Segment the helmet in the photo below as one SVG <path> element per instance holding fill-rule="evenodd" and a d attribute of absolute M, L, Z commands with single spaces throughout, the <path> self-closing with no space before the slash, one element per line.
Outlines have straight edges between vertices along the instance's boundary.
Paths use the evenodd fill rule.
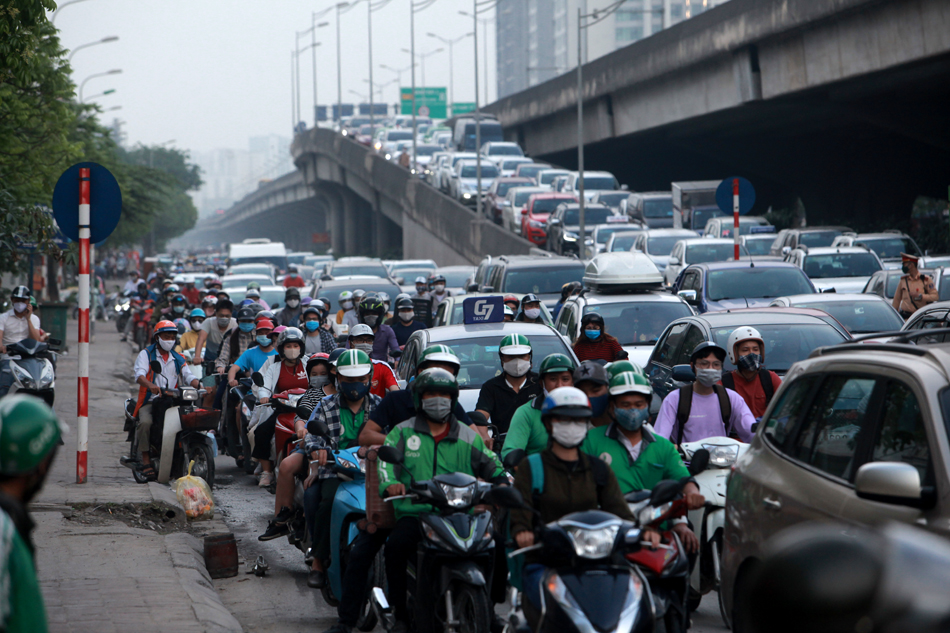
<path fill-rule="evenodd" d="M 329 355 L 321 352 L 312 355 L 308 360 L 306 366 L 308 376 L 313 366 L 319 363 L 323 363 L 327 366 L 328 372 L 332 364 L 329 359 Z"/>
<path fill-rule="evenodd" d="M 381 302 L 388 307 L 390 303 L 390 298 L 388 294 L 389 293 L 382 292 L 378 292 L 377 295 Z"/>
<path fill-rule="evenodd" d="M 329 355 L 329 361 L 332 366 L 335 367 L 340 356 L 346 351 L 349 351 L 344 348 L 335 348 Z"/>
<path fill-rule="evenodd" d="M 577 385 L 584 381 L 588 381 L 596 384 L 609 385 L 609 376 L 604 366 L 595 361 L 585 360 L 576 368 L 573 377 L 574 384 Z"/>
<path fill-rule="evenodd" d="M 4 397 L 0 402 L 0 474 L 9 475 L 25 474 L 35 470 L 57 446 L 61 440 L 63 428 L 52 409 L 42 400 L 34 396 L 19 393 Z"/>
<path fill-rule="evenodd" d="M 176 284 L 173 283 L 165 288 L 163 291 L 163 294 L 175 293 L 179 293 L 180 291 L 180 287 Z"/>
<path fill-rule="evenodd" d="M 374 338 L 376 337 L 371 327 L 365 324 L 361 323 L 356 325 L 349 329 L 348 335 L 348 339 L 363 336 L 370 336 Z"/>
<path fill-rule="evenodd" d="M 256 288 L 248 288 L 245 293 L 246 298 L 260 298 L 261 296 L 260 290 Z"/>
<path fill-rule="evenodd" d="M 293 297 L 300 298 L 300 290 L 296 287 L 291 287 L 286 289 L 285 294 L 285 299 Z"/>
<path fill-rule="evenodd" d="M 565 386 L 553 390 L 546 397 L 542 405 L 541 414 L 542 420 L 554 416 L 578 418 L 589 418 L 593 415 L 589 400 L 586 394 L 578 388 Z"/>
<path fill-rule="evenodd" d="M 754 340 L 758 342 L 760 347 L 763 363 L 765 355 L 764 353 L 765 347 L 764 341 L 757 329 L 747 326 L 743 326 L 735 329 L 729 336 L 726 349 L 728 354 L 729 361 L 734 365 L 738 365 L 738 356 L 736 352 L 736 348 L 740 342 L 750 340 Z"/>
<path fill-rule="evenodd" d="M 710 351 L 714 352 L 720 361 L 725 361 L 727 351 L 713 341 L 705 341 L 698 344 L 693 350 L 690 356 L 690 365 L 695 361 L 697 357 L 707 355 Z"/>
<path fill-rule="evenodd" d="M 306 321 L 306 317 L 311 314 L 315 315 L 318 319 L 322 318 L 321 312 L 315 305 L 311 304 L 303 309 L 301 319 Z"/>
<path fill-rule="evenodd" d="M 179 294 L 172 296 L 169 300 L 170 303 L 186 303 L 186 300 L 184 296 L 180 294 Z"/>
<path fill-rule="evenodd" d="M 20 285 L 15 288 L 14 289 L 11 295 L 11 298 L 25 299 L 29 299 L 32 295 L 30 289 L 25 286 Z"/>
<path fill-rule="evenodd" d="M 337 370 L 339 375 L 347 377 L 361 377 L 373 372 L 373 365 L 368 355 L 361 350 L 349 349 L 342 352 L 337 359 L 336 364 Z"/>
<path fill-rule="evenodd" d="M 504 315 L 506 316 L 510 316 L 514 319 L 515 314 L 513 309 L 509 306 L 507 304 L 505 305 L 504 306 Z"/>
<path fill-rule="evenodd" d="M 272 320 L 274 320 L 274 315 L 273 311 L 259 309 L 255 306 L 251 306 L 251 310 L 255 310 L 255 319 L 258 320 L 265 318 Z"/>
<path fill-rule="evenodd" d="M 287 328 L 286 326 L 280 325 L 278 326 L 273 329 L 272 334 L 280 334 L 284 332 Z"/>
<path fill-rule="evenodd" d="M 196 317 L 206 318 L 206 313 L 200 308 L 194 308 L 189 314 L 189 318 L 198 318 Z"/>
<path fill-rule="evenodd" d="M 534 293 L 527 293 L 522 297 L 521 302 L 522 307 L 528 303 L 541 302 L 540 298 Z"/>
<path fill-rule="evenodd" d="M 417 374 L 426 362 L 438 362 L 450 364 L 456 367 L 455 373 L 457 374 L 461 366 L 460 362 L 456 354 L 452 348 L 443 344 L 434 344 L 425 348 L 422 352 L 417 363 Z"/>
<path fill-rule="evenodd" d="M 301 305 L 305 306 L 310 304 L 314 299 L 308 296 L 306 296 L 301 299 Z"/>
<path fill-rule="evenodd" d="M 594 312 L 587 312 L 582 318 L 581 323 L 582 329 L 589 324 L 595 324 L 600 326 L 601 330 L 605 329 L 604 328 L 605 322 L 601 314 Z"/>
<path fill-rule="evenodd" d="M 367 294 L 360 302 L 358 309 L 358 313 L 361 320 L 365 319 L 366 316 L 374 315 L 381 318 L 386 312 L 386 308 L 383 302 L 379 296 L 375 294 Z"/>
<path fill-rule="evenodd" d="M 173 282 L 176 284 L 182 284 L 186 283 L 186 279 L 185 279 L 184 275 L 177 275 L 173 278 Z"/>
<path fill-rule="evenodd" d="M 509 334 L 502 339 L 499 346 L 499 354 L 512 355 L 523 355 L 532 352 L 531 344 L 527 337 L 521 334 Z"/>
<path fill-rule="evenodd" d="M 247 290 L 254 289 L 260 290 L 260 283 L 256 281 L 249 281 L 246 287 Z"/>
<path fill-rule="evenodd" d="M 426 285 L 428 284 L 428 281 L 425 276 L 417 276 L 414 283 L 417 285 L 421 284 Z"/>
<path fill-rule="evenodd" d="M 446 392 L 450 394 L 452 402 L 453 411 L 458 401 L 459 389 L 457 379 L 452 373 L 440 368 L 431 368 L 420 373 L 412 383 L 412 388 L 413 402 L 417 411 L 421 411 L 421 397 L 424 392 L 432 390 Z"/>
<path fill-rule="evenodd" d="M 581 283 L 577 281 L 567 282 L 568 283 L 563 284 L 561 291 L 561 297 L 562 301 L 566 299 L 574 294 L 579 292 L 583 287 Z"/>
<path fill-rule="evenodd" d="M 176 326 L 178 334 L 181 335 L 188 331 L 190 329 L 190 325 L 187 319 L 183 318 L 179 318 L 174 321 Z"/>
<path fill-rule="evenodd" d="M 548 373 L 563 372 L 565 371 L 573 373 L 575 369 L 574 363 L 569 357 L 564 354 L 558 353 L 552 353 L 544 358 L 541 363 L 539 370 L 539 375 L 544 375 Z"/>
<path fill-rule="evenodd" d="M 411 301 L 411 296 L 407 293 L 398 293 L 395 298 L 395 302 L 398 304 L 399 301 L 403 299 L 410 299 Z"/>
<path fill-rule="evenodd" d="M 648 400 L 652 397 L 653 391 L 652 387 L 648 379 L 644 375 L 631 372 L 622 372 L 613 377 L 610 381 L 609 386 L 609 392 L 610 396 L 617 396 L 628 393 L 635 393 L 645 395 Z"/>
<path fill-rule="evenodd" d="M 340 303 L 341 303 L 348 300 L 352 300 L 353 296 L 353 293 L 349 291 L 342 291 L 339 296 L 338 299 Z"/>
<path fill-rule="evenodd" d="M 255 316 L 255 312 L 251 308 L 247 306 L 240 307 L 234 317 L 239 321 L 244 320 L 253 320 Z"/>
<path fill-rule="evenodd" d="M 446 284 L 446 278 L 441 274 L 435 274 L 430 278 L 430 282 L 434 285 L 440 283 Z"/>
<path fill-rule="evenodd" d="M 642 369 L 636 364 L 628 360 L 620 360 L 607 364 L 605 367 L 610 377 L 612 378 L 622 373 L 630 372 L 642 375 L 645 375 Z"/>
<path fill-rule="evenodd" d="M 286 344 L 291 343 L 296 343 L 300 346 L 301 354 L 304 352 L 306 343 L 303 332 L 299 329 L 295 327 L 287 327 L 280 335 L 276 348 L 279 355 L 283 356 L 283 351 Z"/>
<path fill-rule="evenodd" d="M 275 328 L 273 321 L 267 319 L 263 319 L 256 322 L 255 330 L 265 329 L 270 330 L 274 330 Z"/>
<path fill-rule="evenodd" d="M 503 303 L 506 304 L 513 303 L 517 306 L 520 306 L 520 299 L 516 295 L 512 294 L 506 294 L 503 298 Z"/>
<path fill-rule="evenodd" d="M 361 289 L 357 289 L 352 292 L 352 296 L 355 303 L 362 300 L 366 294 L 365 290 Z"/>
<path fill-rule="evenodd" d="M 296 265 L 289 265 L 287 269 L 288 274 L 289 273 L 297 273 L 298 269 Z"/>
<path fill-rule="evenodd" d="M 411 299 L 407 297 L 397 299 L 395 306 L 397 311 L 414 309 L 414 305 Z"/>
<path fill-rule="evenodd" d="M 153 333 L 153 337 L 157 337 L 160 333 L 171 332 L 178 334 L 178 329 L 176 325 L 172 321 L 166 320 L 160 320 L 156 325 Z"/>
<path fill-rule="evenodd" d="M 211 295 L 207 295 L 202 301 L 202 305 L 216 305 L 218 300 L 217 301 L 217 297 Z"/>

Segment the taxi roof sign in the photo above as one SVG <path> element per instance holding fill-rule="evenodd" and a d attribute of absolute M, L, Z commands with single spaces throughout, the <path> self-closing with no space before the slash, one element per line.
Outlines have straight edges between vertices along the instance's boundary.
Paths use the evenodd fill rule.
<path fill-rule="evenodd" d="M 504 309 L 503 296 L 499 295 L 493 296 L 471 297 L 464 300 L 462 305 L 463 309 L 463 321 L 466 325 L 486 323 L 496 323 L 504 321 Z"/>
<path fill-rule="evenodd" d="M 662 285 L 663 277 L 649 256 L 640 252 L 612 252 L 598 254 L 587 265 L 583 279 L 584 285 L 598 292 L 630 292 L 654 290 Z"/>

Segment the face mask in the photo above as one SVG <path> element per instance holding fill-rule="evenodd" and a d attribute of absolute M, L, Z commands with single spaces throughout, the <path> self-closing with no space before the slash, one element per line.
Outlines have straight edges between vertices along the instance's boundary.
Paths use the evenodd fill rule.
<path fill-rule="evenodd" d="M 296 278 L 298 276 L 297 273 L 290 273 L 289 277 L 290 276 L 292 278 Z"/>
<path fill-rule="evenodd" d="M 588 424 L 585 420 L 584 422 L 554 422 L 552 425 L 552 437 L 557 443 L 566 448 L 573 448 L 579 446 L 584 440 L 588 431 Z"/>
<path fill-rule="evenodd" d="M 642 409 L 633 408 L 625 409 L 615 409 L 615 417 L 619 425 L 623 428 L 629 431 L 634 431 L 639 430 L 642 426 L 649 418 L 650 414 L 649 407 Z"/>
<path fill-rule="evenodd" d="M 285 348 L 283 354 L 286 359 L 291 360 L 296 360 L 300 355 L 300 350 L 297 348 Z"/>
<path fill-rule="evenodd" d="M 296 299 L 289 299 L 285 301 L 288 308 L 294 309 L 298 307 L 300 303 L 300 300 Z"/>
<path fill-rule="evenodd" d="M 344 301 L 342 302 L 341 303 L 341 308 L 345 311 L 352 309 L 353 305 L 352 301 Z"/>
<path fill-rule="evenodd" d="M 515 359 L 504 362 L 502 366 L 506 374 L 515 377 L 520 377 L 525 375 L 530 369 L 531 365 L 530 361 L 523 359 Z"/>
<path fill-rule="evenodd" d="M 599 338 L 601 331 L 599 330 L 584 330 L 585 336 L 590 340 L 595 340 Z"/>
<path fill-rule="evenodd" d="M 175 313 L 180 314 L 184 312 L 184 306 L 175 306 L 174 305 L 173 310 Z"/>
<path fill-rule="evenodd" d="M 363 318 L 365 324 L 369 325 L 371 327 L 375 327 L 377 323 L 379 317 L 376 315 L 368 315 Z"/>
<path fill-rule="evenodd" d="M 696 373 L 696 378 L 699 383 L 708 388 L 710 388 L 721 380 L 722 374 L 722 369 L 699 369 Z"/>
<path fill-rule="evenodd" d="M 316 376 L 310 376 L 309 383 L 311 388 L 321 388 L 325 386 L 329 381 L 329 377 L 326 375 L 318 375 Z"/>
<path fill-rule="evenodd" d="M 192 330 L 197 331 L 201 329 L 202 323 L 203 322 L 196 321 L 192 321 L 191 324 Z"/>
<path fill-rule="evenodd" d="M 372 353 L 373 349 L 373 344 L 367 343 L 363 343 L 359 344 L 354 344 L 353 347 L 358 350 L 362 351 L 368 355 Z"/>
<path fill-rule="evenodd" d="M 443 284 L 437 284 L 434 286 L 434 290 L 437 294 L 441 294 L 443 293 L 445 289 L 445 285 Z"/>
<path fill-rule="evenodd" d="M 756 371 L 761 367 L 762 361 L 762 356 L 754 352 L 740 357 L 739 356 L 737 365 L 741 370 L 748 371 Z"/>
<path fill-rule="evenodd" d="M 400 312 L 399 315 L 400 320 L 404 321 L 404 322 L 408 323 L 412 321 L 414 317 L 414 311 L 410 311 L 406 312 Z"/>
<path fill-rule="evenodd" d="M 306 330 L 309 332 L 316 332 L 320 325 L 319 321 L 307 321 L 304 325 Z"/>
<path fill-rule="evenodd" d="M 533 308 L 531 309 L 525 309 L 524 313 L 526 317 L 531 319 L 535 319 L 539 317 L 541 312 L 540 308 Z"/>
<path fill-rule="evenodd" d="M 271 341 L 269 336 L 265 335 L 256 335 L 256 340 L 261 347 L 266 347 L 270 345 Z"/>
<path fill-rule="evenodd" d="M 254 323 L 252 322 L 243 323 L 244 322 L 237 324 L 241 332 L 247 333 L 251 332 L 254 328 Z M 219 325 L 223 319 L 218 319 Z"/>
<path fill-rule="evenodd" d="M 901 269 L 904 274 L 908 274 L 909 272 L 909 268 L 908 264 L 905 263 L 904 265 L 903 263 Z"/>
<path fill-rule="evenodd" d="M 18 302 L 13 304 L 14 310 L 17 314 L 23 313 L 26 309 L 26 303 L 22 302 Z"/>
<path fill-rule="evenodd" d="M 427 288 L 426 287 L 418 286 L 416 288 L 418 294 L 424 294 L 427 290 Z"/>
<path fill-rule="evenodd" d="M 159 343 L 161 347 L 165 352 L 170 351 L 175 344 L 175 340 L 169 340 L 159 339 Z"/>
<path fill-rule="evenodd" d="M 370 387 L 369 383 L 358 382 L 356 383 L 341 383 L 339 386 L 341 392 L 346 399 L 351 402 L 355 402 L 364 398 L 369 391 Z"/>
<path fill-rule="evenodd" d="M 427 399 L 421 401 L 421 406 L 423 411 L 426 416 L 435 421 L 444 421 L 450 414 L 452 410 L 452 405 L 451 398 L 441 397 L 436 397 Z"/>
<path fill-rule="evenodd" d="M 592 417 L 597 417 L 603 414 L 606 409 L 609 397 L 609 393 L 604 393 L 603 395 L 589 398 L 592 410 Z"/>

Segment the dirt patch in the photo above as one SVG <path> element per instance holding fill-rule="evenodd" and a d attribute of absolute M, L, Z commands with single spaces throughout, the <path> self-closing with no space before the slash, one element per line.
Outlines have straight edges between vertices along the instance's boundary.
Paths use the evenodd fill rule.
<path fill-rule="evenodd" d="M 110 524 L 118 521 L 134 528 L 151 530 L 163 535 L 182 531 L 191 532 L 187 527 L 183 530 L 180 525 L 174 521 L 174 514 L 165 506 L 152 503 L 120 503 L 91 504 L 83 503 L 72 506 L 72 512 L 64 516 L 67 520 L 84 526 L 101 526 Z"/>

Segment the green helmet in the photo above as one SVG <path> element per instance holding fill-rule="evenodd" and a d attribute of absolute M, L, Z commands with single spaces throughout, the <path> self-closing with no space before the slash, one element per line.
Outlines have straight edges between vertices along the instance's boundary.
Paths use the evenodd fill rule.
<path fill-rule="evenodd" d="M 514 356 L 527 354 L 532 352 L 531 344 L 528 338 L 521 334 L 509 334 L 502 339 L 499 346 L 499 353 L 507 355 L 514 355 Z"/>
<path fill-rule="evenodd" d="M 548 373 L 565 372 L 573 373 L 576 368 L 572 360 L 567 355 L 559 353 L 552 353 L 544 358 L 540 365 L 539 374 L 542 376 Z"/>
<path fill-rule="evenodd" d="M 643 395 L 650 399 L 653 393 L 653 389 L 649 381 L 644 375 L 633 372 L 622 372 L 611 378 L 608 389 L 611 397 L 618 396 L 629 393 L 634 393 Z"/>
<path fill-rule="evenodd" d="M 459 389 L 457 380 L 453 374 L 441 368 L 431 368 L 420 373 L 412 383 L 413 402 L 417 411 L 421 411 L 421 397 L 424 392 L 430 390 L 434 390 L 447 392 L 451 394 L 453 411 L 458 401 Z"/>
<path fill-rule="evenodd" d="M 460 362 L 456 354 L 452 348 L 443 344 L 433 344 L 424 349 L 419 358 L 417 365 L 417 373 L 423 370 L 425 362 L 439 362 L 453 365 L 457 374 L 461 366 Z"/>
<path fill-rule="evenodd" d="M 62 433 L 58 419 L 52 409 L 42 400 L 36 397 L 24 394 L 15 394 L 4 397 L 0 402 L 0 475 L 16 475 L 28 473 L 36 469 L 41 463 L 54 449 L 61 440 Z"/>
<path fill-rule="evenodd" d="M 260 283 L 256 281 L 252 281 L 247 284 L 246 290 L 255 289 L 259 290 L 261 287 Z"/>
<path fill-rule="evenodd" d="M 622 373 L 629 372 L 644 376 L 645 374 L 640 366 L 628 360 L 620 360 L 607 364 L 605 367 L 611 379 Z"/>
<path fill-rule="evenodd" d="M 337 371 L 339 375 L 347 377 L 361 377 L 365 376 L 373 371 L 373 366 L 370 358 L 364 351 L 353 349 L 348 349 L 339 356 L 336 362 Z"/>

